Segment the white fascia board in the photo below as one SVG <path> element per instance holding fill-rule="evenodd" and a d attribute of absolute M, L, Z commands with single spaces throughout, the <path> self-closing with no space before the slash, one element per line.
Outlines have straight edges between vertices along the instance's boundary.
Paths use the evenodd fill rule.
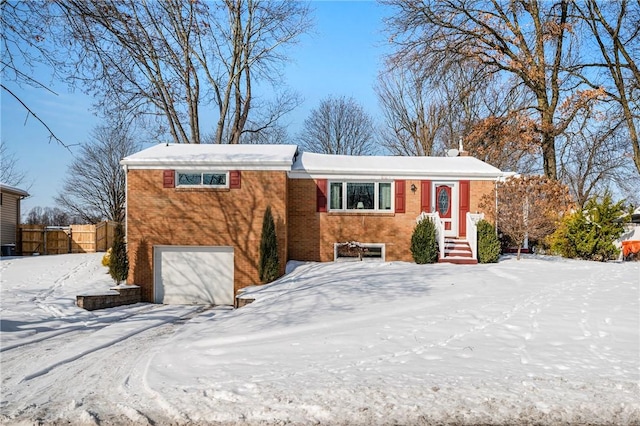
<path fill-rule="evenodd" d="M 250 171 L 291 171 L 291 162 L 285 162 L 279 163 L 275 162 L 263 163 L 257 162 L 253 163 L 239 162 L 211 163 L 199 163 L 191 161 L 183 161 L 185 162 L 175 161 L 170 162 L 162 161 L 134 161 L 120 162 L 131 170 L 153 170 L 168 169 L 202 171 L 227 171 L 231 170 Z"/>
<path fill-rule="evenodd" d="M 410 172 L 404 173 L 398 172 L 382 175 L 378 174 L 350 172 L 326 172 L 318 171 L 310 172 L 299 170 L 295 170 L 288 173 L 289 179 L 317 179 L 340 180 L 394 180 L 398 179 L 409 180 L 482 180 L 497 180 L 502 177 L 502 173 L 498 174 L 494 173 L 472 173 L 462 174 L 454 172 L 449 173 L 445 172 L 441 172 L 430 174 L 418 174 Z"/>

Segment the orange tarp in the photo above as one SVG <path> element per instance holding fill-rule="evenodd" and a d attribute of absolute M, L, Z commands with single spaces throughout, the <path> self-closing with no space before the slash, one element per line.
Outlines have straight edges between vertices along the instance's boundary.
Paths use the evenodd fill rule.
<path fill-rule="evenodd" d="M 625 257 L 633 253 L 635 254 L 640 253 L 640 241 L 623 241 L 622 244 L 622 248 L 623 254 Z"/>

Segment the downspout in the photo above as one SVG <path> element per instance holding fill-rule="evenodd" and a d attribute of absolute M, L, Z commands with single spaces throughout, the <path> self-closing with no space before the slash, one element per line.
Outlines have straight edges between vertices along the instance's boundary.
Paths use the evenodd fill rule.
<path fill-rule="evenodd" d="M 125 164 L 122 166 L 125 174 L 125 221 L 124 225 L 125 229 L 125 244 L 128 244 L 128 166 Z"/>
<path fill-rule="evenodd" d="M 500 178 L 497 178 L 495 182 L 494 190 L 495 194 L 495 231 L 496 237 L 499 237 L 498 228 L 498 187 Z"/>

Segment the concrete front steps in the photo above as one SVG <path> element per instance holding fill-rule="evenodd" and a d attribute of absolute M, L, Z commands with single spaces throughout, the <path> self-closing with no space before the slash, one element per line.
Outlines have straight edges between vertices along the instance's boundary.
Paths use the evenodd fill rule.
<path fill-rule="evenodd" d="M 467 241 L 463 239 L 446 237 L 445 240 L 445 244 L 444 257 L 439 259 L 439 263 L 468 264 L 478 264 L 477 259 L 473 258 L 471 249 Z"/>

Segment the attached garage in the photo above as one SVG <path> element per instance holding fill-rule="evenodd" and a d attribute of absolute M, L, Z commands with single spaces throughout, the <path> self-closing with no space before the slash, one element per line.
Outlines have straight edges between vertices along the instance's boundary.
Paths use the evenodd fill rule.
<path fill-rule="evenodd" d="M 221 246 L 154 246 L 154 303 L 175 304 L 201 304 L 234 305 L 234 252 L 233 247 Z"/>

